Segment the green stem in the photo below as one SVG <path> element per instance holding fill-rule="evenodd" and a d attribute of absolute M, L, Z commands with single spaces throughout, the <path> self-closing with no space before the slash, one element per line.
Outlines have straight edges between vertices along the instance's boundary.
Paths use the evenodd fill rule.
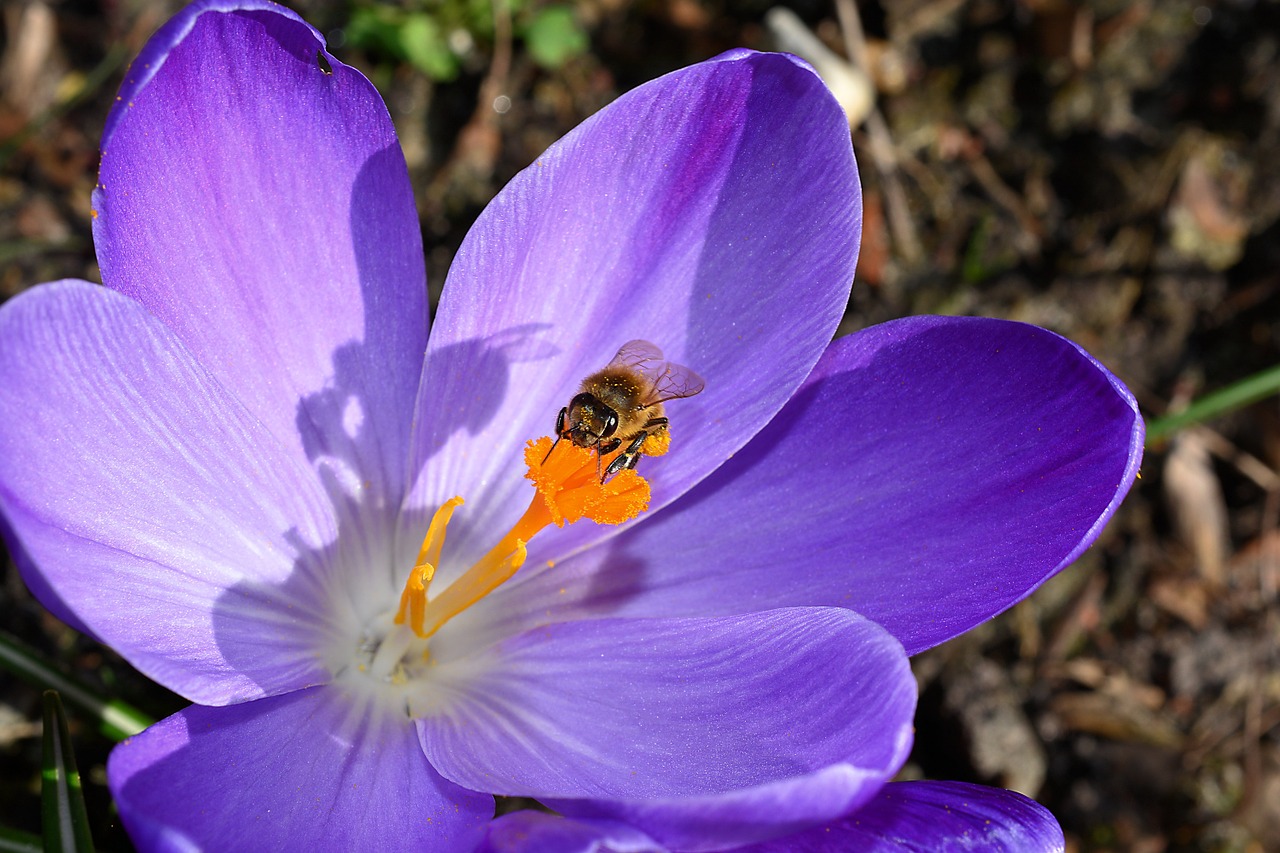
<path fill-rule="evenodd" d="M 1199 423 L 1243 407 L 1280 392 L 1280 364 L 1197 399 L 1183 411 L 1151 420 L 1147 425 L 1146 442 L 1149 447 L 1172 433 L 1188 425 Z"/>
<path fill-rule="evenodd" d="M 45 853 L 93 853 L 93 846 L 83 794 L 66 717 L 58 693 L 47 689 L 44 693 L 43 734 L 42 831 Z"/>

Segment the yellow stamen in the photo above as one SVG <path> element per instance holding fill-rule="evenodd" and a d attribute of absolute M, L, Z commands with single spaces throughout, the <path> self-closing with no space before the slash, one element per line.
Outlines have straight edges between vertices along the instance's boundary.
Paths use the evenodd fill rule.
<path fill-rule="evenodd" d="M 430 569 L 425 581 L 429 582 L 439 562 L 444 543 L 447 526 L 455 509 L 464 504 L 463 498 L 459 496 L 451 499 L 441 506 L 432 519 L 416 560 L 415 568 L 425 566 Z"/>
<path fill-rule="evenodd" d="M 454 498 L 442 506 L 433 518 L 414 567 L 404 589 L 395 621 L 397 625 L 407 624 L 419 638 L 429 638 L 446 623 L 512 577 L 526 560 L 526 544 L 534 535 L 554 523 L 558 528 L 586 517 L 602 524 L 621 524 L 647 509 L 650 497 L 650 485 L 633 470 L 624 470 L 603 484 L 598 473 L 603 460 L 598 460 L 594 451 L 581 448 L 565 440 L 554 446 L 548 436 L 529 442 L 525 450 L 526 474 L 537 490 L 527 510 L 516 524 L 485 556 L 436 596 L 428 600 L 427 592 L 438 565 L 445 538 L 445 529 L 454 509 L 463 503 L 462 498 Z"/>
<path fill-rule="evenodd" d="M 516 540 L 511 551 L 502 556 L 500 549 L 506 545 L 506 539 L 493 549 L 439 595 L 428 602 L 423 621 L 411 624 L 420 637 L 429 638 L 449 620 L 471 606 L 511 577 L 523 565 L 526 556 L 525 541 Z"/>
<path fill-rule="evenodd" d="M 398 625 L 404 625 L 407 617 L 411 626 L 421 636 L 420 626 L 422 625 L 427 591 L 440 559 L 448 523 L 455 509 L 464 503 L 462 497 L 454 497 L 439 508 L 433 517 L 402 595 L 394 622 Z"/>

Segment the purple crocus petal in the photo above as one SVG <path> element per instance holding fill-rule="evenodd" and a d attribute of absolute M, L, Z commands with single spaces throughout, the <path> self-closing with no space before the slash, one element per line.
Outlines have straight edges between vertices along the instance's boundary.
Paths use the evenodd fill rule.
<path fill-rule="evenodd" d="M 842 822 L 745 849 L 742 853 L 875 853 L 1061 853 L 1066 848 L 1063 834 L 1055 819 L 1043 806 L 1015 792 L 966 783 L 922 781 L 887 784 L 867 805 Z"/>
<path fill-rule="evenodd" d="M 603 367 L 630 338 L 645 338 L 707 379 L 703 394 L 669 404 L 674 440 L 670 454 L 641 468 L 654 485 L 654 507 L 668 503 L 732 454 L 772 417 L 816 363 L 846 305 L 857 254 L 862 205 L 847 124 L 839 106 L 810 68 L 790 56 L 737 51 L 645 83 L 586 121 L 515 178 L 483 212 L 453 261 L 430 342 L 413 468 L 423 473 L 411 501 L 429 511 L 454 494 L 466 496 L 476 535 L 453 533 L 461 562 L 488 548 L 529 502 L 520 455 L 526 440 L 548 434 L 585 375 Z M 605 528 L 583 525 L 563 533 L 560 551 L 607 533 Z"/>
<path fill-rule="evenodd" d="M 3 495 L 4 489 L 0 486 L 0 535 L 11 560 L 31 593 L 56 617 L 75 630 L 98 640 L 91 630 L 81 622 L 61 596 L 37 570 L 31 558 L 4 516 L 3 507 L 7 502 Z"/>
<path fill-rule="evenodd" d="M 108 781 L 123 820 L 134 842 L 143 850 L 472 850 L 478 843 L 493 812 L 493 797 L 460 788 L 439 776 L 425 760 L 406 717 L 327 686 L 223 708 L 192 706 L 115 747 L 108 765 Z"/>
<path fill-rule="evenodd" d="M 387 502 L 397 507 L 404 494 L 404 456 L 426 339 L 425 276 L 420 234 L 407 172 L 388 114 L 375 89 L 362 75 L 325 53 L 323 38 L 293 13 L 271 2 L 192 3 L 161 29 L 131 66 L 104 135 L 100 183 L 93 196 L 95 242 L 105 284 L 140 301 L 170 327 L 203 365 L 286 445 L 339 471 L 347 489 L 366 505 Z"/>
<path fill-rule="evenodd" d="M 20 565 L 37 595 L 57 589 L 62 607 L 148 675 L 189 698 L 214 705 L 326 681 L 329 673 L 317 656 L 331 613 L 318 583 L 327 567 L 312 551 L 337 537 L 332 508 L 314 473 L 290 454 L 199 365 L 171 332 L 137 302 L 86 282 L 59 282 L 22 293 L 0 308 L 0 464 L 0 511 L 27 558 Z"/>
<path fill-rule="evenodd" d="M 1113 376 L 1074 344 L 1044 329 L 1013 322 L 973 318 L 915 317 L 877 326 L 836 341 L 790 404 L 758 437 L 680 503 L 601 547 L 496 593 L 483 604 L 497 633 L 517 630 L 493 613 L 504 612 L 520 624 L 597 616 L 724 614 L 788 605 L 818 604 L 849 607 L 885 626 L 913 654 L 956 636 L 1010 606 L 1079 556 L 1094 541 L 1133 482 L 1141 456 L 1143 424 L 1132 396 Z"/>
<path fill-rule="evenodd" d="M 880 627 L 845 609 L 792 608 L 726 618 L 581 621 L 547 626 L 503 641 L 476 655 L 438 662 L 431 678 L 449 700 L 417 721 L 424 751 L 441 774 L 459 784 L 504 794 L 534 796 L 570 816 L 623 821 L 675 849 L 708 849 L 759 840 L 826 822 L 859 807 L 898 769 L 910 748 L 916 689 L 902 647 Z"/>
<path fill-rule="evenodd" d="M 519 811 L 499 817 L 489 825 L 484 841 L 476 853 L 666 853 L 665 849 L 637 830 L 624 824 L 608 821 L 572 820 L 543 812 Z"/>

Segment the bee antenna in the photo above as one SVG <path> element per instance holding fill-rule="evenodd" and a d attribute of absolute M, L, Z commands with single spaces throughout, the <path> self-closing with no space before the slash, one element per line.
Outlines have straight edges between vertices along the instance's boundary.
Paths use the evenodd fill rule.
<path fill-rule="evenodd" d="M 545 463 L 560 441 L 564 436 L 558 433 L 556 440 L 555 440 L 542 461 Z"/>

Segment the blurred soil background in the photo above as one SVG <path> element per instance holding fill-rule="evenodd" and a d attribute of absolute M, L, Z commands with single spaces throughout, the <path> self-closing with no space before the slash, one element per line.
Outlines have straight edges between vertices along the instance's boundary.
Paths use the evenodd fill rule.
<path fill-rule="evenodd" d="M 858 278 L 842 333 L 910 313 L 995 315 L 1040 324 L 1078 341 L 1131 386 L 1150 421 L 1280 361 L 1280 4 L 1258 0 L 859 0 L 808 0 L 779 13 L 763 0 L 405 0 L 397 4 L 320 0 L 293 5 L 326 34 L 335 54 L 362 69 L 382 91 L 397 125 L 416 189 L 434 302 L 455 249 L 486 201 L 555 139 L 629 87 L 734 46 L 807 50 L 855 117 L 853 135 L 865 186 L 865 227 Z M 1280 845 L 1280 407 L 1275 396 L 1149 443 L 1141 479 L 1095 548 L 1026 601 L 997 620 L 914 660 L 922 689 L 915 754 L 905 774 L 993 783 L 1034 795 L 1060 818 L 1072 851 L 1277 851 Z M 74 276 L 97 280 L 88 209 L 104 119 L 127 63 L 178 3 L 3 0 L 0 57 L 0 300 L 42 281 Z M 143 679 L 116 655 L 60 625 L 32 599 L 8 561 L 0 562 L 0 629 L 101 690 L 160 717 L 184 704 Z M 39 831 L 40 692 L 0 672 L 0 827 Z M 72 709 L 72 730 L 101 849 L 129 849 L 104 787 L 104 762 L 112 744 Z"/>

